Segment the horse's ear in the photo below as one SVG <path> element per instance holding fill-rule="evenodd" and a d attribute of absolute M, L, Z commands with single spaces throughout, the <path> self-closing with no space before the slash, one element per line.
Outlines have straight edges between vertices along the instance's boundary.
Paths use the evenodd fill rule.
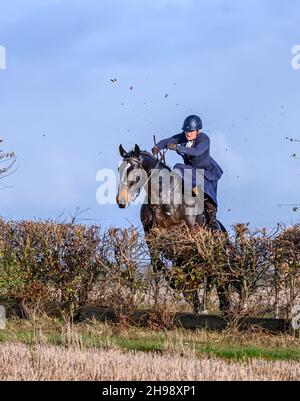
<path fill-rule="evenodd" d="M 127 153 L 123 147 L 121 143 L 119 147 L 119 152 L 122 158 L 126 158 L 124 157 L 128 154 Z"/>
<path fill-rule="evenodd" d="M 140 148 L 136 143 L 134 150 L 137 157 L 141 156 L 140 155 L 140 151 L 141 153 Z"/>

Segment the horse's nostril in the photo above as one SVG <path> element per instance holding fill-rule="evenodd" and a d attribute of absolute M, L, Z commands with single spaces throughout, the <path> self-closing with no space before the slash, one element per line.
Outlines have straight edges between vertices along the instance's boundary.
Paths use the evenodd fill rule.
<path fill-rule="evenodd" d="M 119 207 L 121 208 L 125 208 L 127 204 L 126 199 L 124 196 L 120 199 L 119 203 Z"/>

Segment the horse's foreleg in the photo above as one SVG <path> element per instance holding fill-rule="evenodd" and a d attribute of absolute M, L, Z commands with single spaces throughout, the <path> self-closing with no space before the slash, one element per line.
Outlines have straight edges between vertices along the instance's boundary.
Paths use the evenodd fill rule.
<path fill-rule="evenodd" d="M 193 310 L 194 313 L 199 314 L 204 312 L 204 306 L 203 301 L 202 303 L 199 297 L 198 290 L 199 289 L 193 289 L 195 290 L 185 291 L 183 293 L 184 297 L 188 303 L 192 306 Z"/>
<path fill-rule="evenodd" d="M 224 284 L 222 285 L 217 287 L 217 292 L 219 299 L 220 309 L 223 315 L 228 315 L 230 308 L 229 288 L 229 284 Z"/>
<path fill-rule="evenodd" d="M 148 244 L 149 251 L 150 255 L 151 264 L 154 275 L 155 290 L 154 291 L 154 301 L 155 307 L 158 303 L 159 297 L 160 283 L 162 274 L 166 272 L 166 267 L 162 260 L 161 259 L 159 252 L 156 251 L 152 246 Z"/>
<path fill-rule="evenodd" d="M 203 296 L 203 313 L 208 313 L 208 309 L 210 301 L 211 294 L 213 285 L 213 278 L 209 276 L 208 276 L 205 281 L 204 285 Z"/>

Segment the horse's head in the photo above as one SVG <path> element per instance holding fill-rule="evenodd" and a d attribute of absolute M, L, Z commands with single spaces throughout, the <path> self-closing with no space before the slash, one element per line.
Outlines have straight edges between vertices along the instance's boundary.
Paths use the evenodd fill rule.
<path fill-rule="evenodd" d="M 142 172 L 143 170 L 142 165 L 141 152 L 139 146 L 136 144 L 134 150 L 129 152 L 125 151 L 125 150 L 121 144 L 118 149 L 123 160 L 119 168 L 120 177 L 120 181 L 116 200 L 119 207 L 121 208 L 125 208 L 129 206 L 130 202 L 134 202 L 134 201 L 138 196 L 142 187 L 141 182 Z"/>

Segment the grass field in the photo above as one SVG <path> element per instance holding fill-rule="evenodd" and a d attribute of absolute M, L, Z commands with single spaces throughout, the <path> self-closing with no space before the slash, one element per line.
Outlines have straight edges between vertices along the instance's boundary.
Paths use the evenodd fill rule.
<path fill-rule="evenodd" d="M 130 326 L 110 325 L 94 322 L 75 324 L 45 317 L 31 320 L 22 320 L 14 319 L 8 320 L 6 329 L 0 331 L 0 380 L 62 380 L 66 379 L 77 380 L 225 380 L 300 380 L 300 341 L 288 335 L 272 335 L 260 332 L 249 332 L 243 333 L 232 331 L 220 332 L 176 330 L 166 330 L 162 331 Z"/>
<path fill-rule="evenodd" d="M 231 362 L 213 358 L 200 358 L 193 356 L 183 356 L 166 353 L 165 354 L 136 352 L 132 351 L 126 352 L 113 349 L 83 349 L 75 347 L 64 348 L 44 345 L 30 346 L 22 344 L 2 344 L 0 350 L 0 380 L 132 380 L 232 380 L 298 380 L 300 376 L 300 364 L 293 361 L 266 361 L 253 359 L 249 361 L 239 362 Z"/>

